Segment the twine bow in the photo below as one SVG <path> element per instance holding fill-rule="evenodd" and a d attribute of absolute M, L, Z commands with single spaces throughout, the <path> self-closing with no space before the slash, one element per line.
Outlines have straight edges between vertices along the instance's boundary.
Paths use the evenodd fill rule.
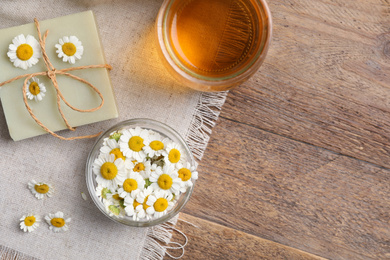
<path fill-rule="evenodd" d="M 22 78 L 25 78 L 23 86 L 23 100 L 27 110 L 31 116 L 36 122 L 40 126 L 47 132 L 56 137 L 63 140 L 71 140 L 89 138 L 93 138 L 99 136 L 101 132 L 91 135 L 72 137 L 67 138 L 62 136 L 58 135 L 49 129 L 35 116 L 27 102 L 27 97 L 26 93 L 27 87 L 27 83 L 32 77 L 46 75 L 52 82 L 56 91 L 57 102 L 57 106 L 63 120 L 69 130 L 73 131 L 76 129 L 70 125 L 67 120 L 62 111 L 60 103 L 61 98 L 67 106 L 76 111 L 81 112 L 93 112 L 101 108 L 104 103 L 104 99 L 102 94 L 97 88 L 87 81 L 81 78 L 66 72 L 78 70 L 93 68 L 105 68 L 111 70 L 112 68 L 109 64 L 92 65 L 68 68 L 59 70 L 56 70 L 50 61 L 45 49 L 45 45 L 47 36 L 49 31 L 47 29 L 43 37 L 42 37 L 38 20 L 34 19 L 35 24 L 38 32 L 39 42 L 41 49 L 42 53 L 42 57 L 48 71 L 35 73 L 21 75 L 1 83 L 0 82 L 0 87 L 6 84 Z M 99 96 L 101 98 L 101 102 L 99 106 L 94 108 L 85 110 L 76 108 L 69 104 L 62 94 L 59 88 L 56 76 L 57 74 L 68 76 L 90 86 Z"/>

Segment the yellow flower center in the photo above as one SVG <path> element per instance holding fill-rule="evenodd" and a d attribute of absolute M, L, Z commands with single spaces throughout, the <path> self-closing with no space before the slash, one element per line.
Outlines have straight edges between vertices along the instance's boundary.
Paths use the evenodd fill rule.
<path fill-rule="evenodd" d="M 143 203 L 143 209 L 145 210 L 150 207 L 150 206 L 146 204 L 146 203 L 148 199 L 149 195 L 145 198 L 145 199 Z"/>
<path fill-rule="evenodd" d="M 163 198 L 158 198 L 160 199 L 157 199 L 153 206 L 156 211 L 158 212 L 162 212 L 167 209 L 168 205 L 168 203 L 167 199 Z"/>
<path fill-rule="evenodd" d="M 45 194 L 49 191 L 49 186 L 46 184 L 40 184 L 42 185 L 36 184 L 34 187 L 34 188 L 38 193 Z"/>
<path fill-rule="evenodd" d="M 120 194 L 115 194 L 111 197 L 116 200 L 121 200 L 122 198 L 118 195 Z"/>
<path fill-rule="evenodd" d="M 38 83 L 36 82 L 32 82 L 31 84 L 30 82 L 29 89 L 30 93 L 34 95 L 38 95 L 40 93 L 40 89 Z"/>
<path fill-rule="evenodd" d="M 141 205 L 141 203 L 140 203 L 135 200 L 134 201 L 133 205 L 135 210 L 137 206 Z"/>
<path fill-rule="evenodd" d="M 123 154 L 120 150 L 119 148 L 116 148 L 112 150 L 111 149 L 110 154 L 114 154 L 115 158 L 115 160 L 119 158 L 123 159 L 124 161 L 125 159 L 125 158 Z"/>
<path fill-rule="evenodd" d="M 19 45 L 16 51 L 16 54 L 19 59 L 25 61 L 30 59 L 33 55 L 33 49 L 30 45 L 26 44 L 22 44 L 20 45 Z"/>
<path fill-rule="evenodd" d="M 60 227 L 59 228 L 65 225 L 65 220 L 62 218 L 54 218 L 52 219 L 51 220 L 51 224 L 56 227 Z"/>
<path fill-rule="evenodd" d="M 174 148 L 169 152 L 168 158 L 171 163 L 175 163 L 179 162 L 181 155 L 179 151 L 180 150 L 178 150 Z"/>
<path fill-rule="evenodd" d="M 134 179 L 126 179 L 123 184 L 123 188 L 126 192 L 130 193 L 132 191 L 137 189 L 138 188 L 138 184 L 136 180 Z"/>
<path fill-rule="evenodd" d="M 72 43 L 68 42 L 63 44 L 62 49 L 65 55 L 66 54 L 68 56 L 73 56 L 76 52 L 76 46 Z"/>
<path fill-rule="evenodd" d="M 170 189 L 173 183 L 173 181 L 171 177 L 167 174 L 163 174 L 158 178 L 157 182 L 160 188 L 166 190 Z"/>
<path fill-rule="evenodd" d="M 107 162 L 102 165 L 100 170 L 102 177 L 108 180 L 111 180 L 115 178 L 118 172 L 118 170 L 115 164 L 111 162 Z"/>
<path fill-rule="evenodd" d="M 142 138 L 138 136 L 134 136 L 132 137 L 131 137 L 128 143 L 130 149 L 136 152 L 137 152 L 141 151 L 144 146 L 143 141 L 144 141 L 143 138 Z"/>
<path fill-rule="evenodd" d="M 160 150 L 164 148 L 164 144 L 160 141 L 157 140 L 153 141 L 150 143 L 150 147 L 154 150 L 156 151 Z"/>
<path fill-rule="evenodd" d="M 186 168 L 182 168 L 178 171 L 179 177 L 180 179 L 181 177 L 182 181 L 187 181 L 191 178 L 192 174 L 190 170 Z"/>
<path fill-rule="evenodd" d="M 24 224 L 27 226 L 31 226 L 35 223 L 36 219 L 34 216 L 29 216 L 24 219 Z"/>
<path fill-rule="evenodd" d="M 137 163 L 133 169 L 133 171 L 138 172 L 145 170 L 145 165 L 142 163 L 138 163 L 138 165 Z"/>

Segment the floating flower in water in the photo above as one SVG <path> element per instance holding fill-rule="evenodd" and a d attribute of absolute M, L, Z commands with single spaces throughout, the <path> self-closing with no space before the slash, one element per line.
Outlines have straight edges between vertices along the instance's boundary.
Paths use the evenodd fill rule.
<path fill-rule="evenodd" d="M 39 43 L 33 36 L 29 35 L 28 34 L 26 38 L 22 33 L 14 38 L 9 46 L 9 50 L 7 54 L 14 66 L 26 70 L 36 64 L 41 56 L 41 51 Z"/>
<path fill-rule="evenodd" d="M 40 218 L 38 215 L 30 214 L 26 214 L 28 215 L 24 215 L 20 220 L 20 228 L 25 232 L 31 232 L 38 228 L 40 222 Z"/>
<path fill-rule="evenodd" d="M 51 213 L 50 213 L 44 217 L 46 221 L 49 225 L 49 229 L 55 232 L 63 232 L 68 230 L 69 229 L 68 225 L 71 220 L 71 218 L 64 219 L 64 213 L 60 211 L 57 211 L 59 212 L 53 214 Z"/>
<path fill-rule="evenodd" d="M 99 155 L 92 167 L 96 177 L 97 186 L 95 192 L 98 197 L 103 203 L 109 216 L 129 217 L 136 221 L 143 221 L 161 217 L 169 212 L 177 202 L 181 194 L 187 192 L 188 189 L 198 177 L 195 166 L 188 162 L 184 148 L 180 145 L 152 130 L 137 128 L 124 129 L 111 133 L 109 137 L 104 139 Z M 109 162 L 113 169 L 107 170 L 104 164 Z M 119 175 L 119 170 L 122 174 L 115 182 L 111 181 Z M 116 171 L 113 165 L 118 166 Z"/>
<path fill-rule="evenodd" d="M 32 77 L 27 83 L 27 90 L 26 92 L 27 98 L 31 100 L 34 99 L 37 101 L 41 101 L 42 99 L 45 95 L 46 89 L 43 83 L 40 83 L 38 78 Z"/>
<path fill-rule="evenodd" d="M 53 188 L 50 184 L 42 182 L 36 182 L 35 180 L 31 180 L 28 184 L 28 187 L 34 196 L 38 199 L 42 199 L 47 196 L 47 197 L 51 197 L 53 193 Z"/>
<path fill-rule="evenodd" d="M 84 46 L 83 48 L 82 43 L 76 36 L 64 36 L 63 38 L 59 39 L 59 44 L 54 45 L 57 48 L 56 53 L 57 53 L 59 58 L 62 58 L 63 62 L 68 62 L 71 64 L 75 64 L 76 60 L 80 60 L 82 55 L 83 55 L 84 50 Z"/>

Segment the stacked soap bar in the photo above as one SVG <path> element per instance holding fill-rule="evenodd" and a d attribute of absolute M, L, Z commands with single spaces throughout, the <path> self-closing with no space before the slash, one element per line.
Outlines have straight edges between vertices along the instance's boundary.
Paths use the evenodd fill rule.
<path fill-rule="evenodd" d="M 51 62 L 57 70 L 74 67 L 102 64 L 106 63 L 94 15 L 91 11 L 79 13 L 44 21 L 39 21 L 42 35 L 47 30 L 50 30 L 46 41 L 46 51 Z M 28 112 L 23 101 L 23 95 L 22 91 L 24 79 L 20 79 L 7 84 L 0 88 L 1 101 L 11 138 L 16 141 L 47 133 L 32 118 Z M 104 104 L 102 108 L 96 111 L 83 113 L 72 110 L 61 101 L 61 108 L 70 125 L 74 127 L 114 118 L 118 117 L 117 107 L 108 71 L 103 67 L 69 72 L 72 74 L 86 80 L 96 87 L 102 94 L 104 98 Z M 0 81 L 0 83 L 20 75 L 47 71 L 42 57 L 37 64 L 26 70 L 15 67 L 7 55 L 9 45 L 15 37 L 21 34 L 34 36 L 38 40 L 38 33 L 35 25 L 33 23 L 0 30 Z M 46 92 L 44 97 L 41 101 L 27 100 L 35 116 L 47 127 L 52 131 L 59 131 L 67 128 L 57 108 L 56 93 L 51 81 L 47 76 L 38 76 L 39 82 L 45 84 Z M 59 87 L 66 100 L 74 107 L 85 110 L 97 107 L 101 102 L 100 96 L 87 85 L 64 75 L 56 75 Z M 76 36 L 82 43 L 84 49 L 82 58 L 74 64 L 67 63 L 57 56 L 55 45 L 59 43 L 59 39 L 65 36 Z"/>

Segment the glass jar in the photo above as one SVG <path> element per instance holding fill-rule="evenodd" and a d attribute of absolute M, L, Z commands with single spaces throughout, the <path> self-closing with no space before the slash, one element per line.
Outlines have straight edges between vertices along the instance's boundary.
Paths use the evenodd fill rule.
<path fill-rule="evenodd" d="M 191 165 L 195 165 L 195 160 L 188 146 L 182 137 L 173 129 L 167 125 L 151 119 L 140 118 L 142 119 L 133 119 L 121 122 L 115 125 L 103 133 L 94 144 L 88 156 L 86 166 L 86 182 L 89 193 L 93 201 L 100 211 L 110 219 L 116 222 L 135 227 L 148 227 L 166 222 L 180 212 L 188 201 L 193 191 L 196 182 L 192 180 L 194 185 L 188 187 L 185 193 L 182 193 L 172 209 L 165 215 L 156 219 L 135 221 L 132 217 L 124 216 L 116 216 L 109 213 L 102 201 L 96 194 L 97 183 L 95 179 L 96 176 L 93 172 L 92 166 L 95 160 L 99 155 L 103 142 L 114 132 L 131 128 L 139 127 L 145 129 L 149 129 L 154 131 L 180 145 L 185 153 L 187 160 Z"/>

